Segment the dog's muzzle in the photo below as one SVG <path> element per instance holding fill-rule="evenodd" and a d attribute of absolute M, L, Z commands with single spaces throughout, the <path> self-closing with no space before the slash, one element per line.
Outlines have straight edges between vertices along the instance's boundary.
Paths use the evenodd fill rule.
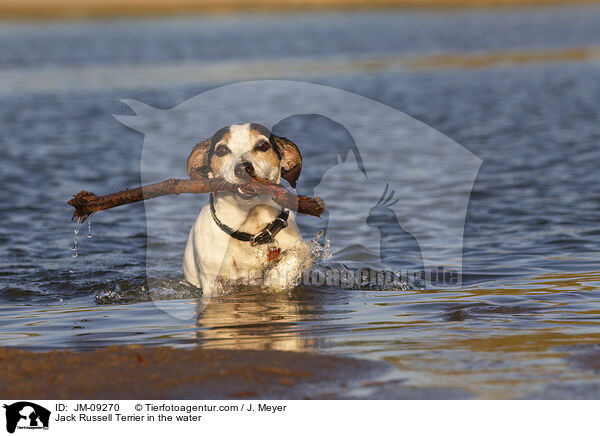
<path fill-rule="evenodd" d="M 254 167 L 252 163 L 247 161 L 243 161 L 235 165 L 234 172 L 235 176 L 241 179 L 246 178 L 249 176 L 251 177 L 255 177 L 255 171 Z"/>

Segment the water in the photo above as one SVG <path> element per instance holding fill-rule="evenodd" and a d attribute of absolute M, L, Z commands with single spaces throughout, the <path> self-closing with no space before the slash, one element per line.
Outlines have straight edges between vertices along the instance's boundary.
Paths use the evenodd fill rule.
<path fill-rule="evenodd" d="M 75 257 L 74 258 L 78 256 L 78 240 L 81 223 L 81 219 L 77 219 L 77 221 L 74 228 L 74 236 L 73 240 L 72 257 Z"/>
<path fill-rule="evenodd" d="M 600 398 L 600 381 L 593 361 L 600 340 L 599 201 L 600 126 L 597 104 L 600 99 L 600 66 L 596 60 L 561 59 L 541 64 L 494 65 L 490 68 L 439 68 L 420 71 L 400 68 L 359 69 L 353 59 L 451 53 L 594 49 L 600 45 L 600 11 L 597 7 L 490 12 L 404 13 L 279 15 L 137 21 L 0 24 L 2 99 L 0 106 L 0 202 L 0 345 L 40 350 L 54 348 L 88 349 L 114 344 L 131 344 L 296 350 L 349 355 L 392 362 L 407 386 L 450 390 L 483 398 Z M 153 300 L 159 299 L 174 312 L 194 305 L 199 291 L 183 282 L 180 264 L 189 223 L 197 212 L 197 198 L 157 199 L 174 226 L 172 233 L 147 241 L 143 204 L 134 204 L 95 215 L 93 238 L 79 238 L 72 258 L 74 224 L 66 200 L 81 189 L 102 193 L 139 185 L 142 136 L 115 121 L 111 113 L 129 113 L 119 98 L 134 98 L 167 109 L 217 84 L 219 77 L 178 76 L 157 84 L 161 68 L 200 64 L 208 68 L 232 61 L 270 62 L 298 58 L 307 68 L 294 76 L 365 95 L 408 113 L 451 137 L 484 160 L 469 203 L 465 232 L 463 286 L 458 289 L 441 288 L 382 290 L 303 287 L 290 294 L 265 293 L 257 290 L 214 297 L 203 313 L 185 322 L 156 308 Z M 160 253 L 161 274 L 146 278 L 146 250 L 149 244 Z M 309 183 L 318 166 L 316 147 L 306 149 L 302 182 Z M 318 67 L 334 58 L 343 58 L 349 68 L 341 75 Z M 316 219 L 303 217 L 299 221 L 307 239 L 323 225 Z M 228 63 L 225 81 L 250 75 L 241 64 Z M 169 216 L 172 201 L 193 205 L 181 216 Z M 350 246 L 366 242 L 350 230 Z M 59 86 L 46 73 L 68 78 Z M 98 71 L 115 70 L 105 83 Z M 265 37 L 265 28 L 278 37 Z"/>

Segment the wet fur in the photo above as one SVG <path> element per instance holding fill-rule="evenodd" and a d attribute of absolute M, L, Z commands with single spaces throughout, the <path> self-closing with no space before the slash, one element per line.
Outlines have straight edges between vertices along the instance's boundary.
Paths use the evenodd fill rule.
<path fill-rule="evenodd" d="M 212 217 L 208 204 L 201 211 L 189 234 L 184 256 L 184 272 L 186 280 L 197 286 L 202 286 L 204 292 L 210 294 L 218 285 L 243 281 L 253 277 L 266 277 L 258 282 L 272 289 L 287 289 L 292 286 L 292 282 L 306 265 L 309 250 L 302 240 L 292 212 L 288 219 L 288 226 L 276 235 L 277 246 L 281 249 L 281 258 L 274 263 L 267 260 L 268 246 L 253 246 L 248 242 L 232 238 L 219 228 Z M 273 136 L 265 127 L 257 124 L 240 124 L 221 129 L 210 138 L 194 147 L 188 159 L 188 173 L 192 178 L 203 177 L 222 177 L 231 183 L 240 184 L 245 180 L 235 175 L 235 166 L 246 161 L 251 164 L 257 176 L 279 183 L 282 176 L 295 187 L 302 163 L 300 154 L 296 146 L 289 140 Z M 215 206 L 217 217 L 231 228 L 254 234 L 260 231 L 280 214 L 281 208 L 269 198 L 262 196 L 246 200 L 232 193 L 226 193 L 216 196 Z M 215 152 L 221 146 L 226 146 L 230 152 L 222 157 Z M 269 142 L 269 147 L 265 152 L 255 148 L 264 142 Z"/>

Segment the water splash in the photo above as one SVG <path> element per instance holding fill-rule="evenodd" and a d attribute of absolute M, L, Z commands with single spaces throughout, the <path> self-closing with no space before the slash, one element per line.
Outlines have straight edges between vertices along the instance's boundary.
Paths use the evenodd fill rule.
<path fill-rule="evenodd" d="M 309 246 L 311 250 L 311 255 L 314 261 L 325 261 L 331 259 L 332 255 L 329 238 L 325 240 L 322 245 L 318 242 L 325 234 L 324 230 L 319 230 L 313 239 L 308 242 Z"/>
<path fill-rule="evenodd" d="M 76 225 L 74 229 L 74 244 L 72 248 L 72 257 L 74 258 L 78 257 L 78 237 L 81 225 L 81 218 L 78 218 Z"/>
<path fill-rule="evenodd" d="M 192 285 L 180 277 L 164 277 L 160 278 L 144 277 L 140 276 L 132 279 L 122 279 L 104 284 L 100 284 L 95 287 L 97 291 L 95 298 L 96 303 L 100 305 L 109 304 L 121 304 L 145 302 L 161 300 L 189 299 L 200 298 L 202 295 L 202 290 Z"/>
<path fill-rule="evenodd" d="M 304 283 L 303 274 L 317 273 L 324 277 L 336 277 L 356 275 L 357 271 L 341 263 L 331 261 L 332 253 L 329 240 L 324 238 L 325 232 L 320 229 L 313 238 L 283 252 L 280 260 L 276 262 L 265 262 L 260 274 L 239 279 L 218 278 L 214 284 L 213 295 L 225 295 L 236 292 L 252 292 L 253 290 L 286 292 L 291 293 L 298 285 L 316 288 L 337 288 L 341 290 L 382 290 L 393 291 L 414 289 L 405 282 L 382 283 L 369 279 L 359 286 L 344 287 L 339 284 L 325 282 L 321 284 L 311 283 Z M 162 300 L 185 299 L 194 299 L 202 297 L 202 289 L 192 285 L 180 277 L 165 277 L 155 278 L 137 277 L 133 279 L 122 279 L 93 287 L 97 292 L 95 298 L 97 304 L 122 304 Z M 294 280 L 287 280 L 291 276 L 283 275 L 284 281 L 268 282 L 269 272 L 275 267 L 279 267 L 284 273 L 294 271 L 292 278 L 297 274 Z M 255 247 L 256 255 L 265 259 L 270 246 L 267 244 Z M 373 271 L 379 273 L 385 271 Z"/>

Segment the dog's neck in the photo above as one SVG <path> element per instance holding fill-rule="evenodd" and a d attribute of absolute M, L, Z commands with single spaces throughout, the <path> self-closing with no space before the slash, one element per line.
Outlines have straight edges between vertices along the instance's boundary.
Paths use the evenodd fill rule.
<path fill-rule="evenodd" d="M 254 234 L 260 231 L 280 214 L 281 208 L 267 196 L 261 196 L 250 202 L 240 201 L 231 194 L 222 194 L 215 197 L 215 210 L 219 220 L 233 229 Z"/>

